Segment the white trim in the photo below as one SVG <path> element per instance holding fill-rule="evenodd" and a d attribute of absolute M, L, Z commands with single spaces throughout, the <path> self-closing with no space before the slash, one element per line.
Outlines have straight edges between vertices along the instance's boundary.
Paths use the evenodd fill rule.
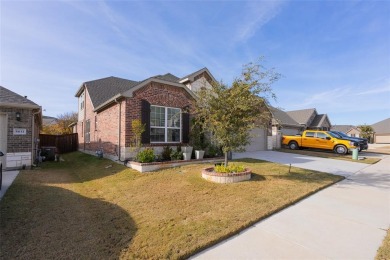
<path fill-rule="evenodd" d="M 165 141 L 164 142 L 158 141 L 159 142 L 150 141 L 151 144 L 156 144 L 175 143 L 181 143 L 182 141 L 182 110 L 181 108 L 173 107 L 161 106 L 155 105 L 151 105 L 151 107 L 157 107 L 164 108 L 165 111 L 164 116 L 165 122 L 165 126 L 154 126 L 150 125 L 150 129 L 149 130 L 151 134 L 151 128 L 160 129 L 164 129 L 165 134 L 164 137 Z M 180 127 L 169 127 L 167 126 L 168 122 L 168 110 L 169 108 L 174 109 L 178 109 L 180 114 Z M 168 141 L 168 129 L 177 129 L 180 131 L 179 134 L 180 136 L 179 141 Z"/>

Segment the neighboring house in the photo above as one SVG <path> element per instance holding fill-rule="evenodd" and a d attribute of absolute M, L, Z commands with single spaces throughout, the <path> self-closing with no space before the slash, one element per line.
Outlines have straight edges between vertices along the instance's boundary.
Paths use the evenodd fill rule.
<path fill-rule="evenodd" d="M 281 110 L 274 107 L 270 107 L 270 108 L 272 115 L 272 135 L 274 135 L 279 131 L 280 131 L 282 135 L 295 135 L 301 133 L 304 129 L 304 127 L 296 121 L 286 112 Z"/>
<path fill-rule="evenodd" d="M 371 125 L 374 130 L 374 143 L 390 143 L 390 118 L 386 118 L 388 119 L 383 120 L 372 125 Z"/>
<path fill-rule="evenodd" d="M 7 156 L 0 157 L 3 164 L 3 168 L 12 169 L 19 169 L 25 167 L 30 167 L 33 163 L 35 159 L 38 146 L 39 136 L 39 131 L 42 124 L 42 120 L 41 107 L 26 97 L 13 92 L 10 90 L 0 86 L 0 150 Z"/>
<path fill-rule="evenodd" d="M 331 124 L 327 114 L 318 114 L 315 108 L 311 108 L 313 109 L 307 109 L 291 111 L 287 111 L 286 113 L 293 119 L 303 127 L 303 130 L 309 129 L 310 130 L 324 130 L 326 131 L 331 129 Z"/>
<path fill-rule="evenodd" d="M 58 121 L 58 119 L 54 117 L 47 116 L 43 116 L 42 119 L 42 126 L 48 126 L 56 124 Z"/>
<path fill-rule="evenodd" d="M 348 135 L 348 136 L 355 137 L 360 137 L 361 133 L 360 129 L 355 126 L 351 125 L 333 125 L 331 129 L 333 131 L 337 131 L 342 132 Z"/>
<path fill-rule="evenodd" d="M 202 86 L 208 87 L 211 82 L 215 80 L 207 67 L 182 78 L 177 77 L 169 73 L 148 78 L 142 81 L 135 81 L 115 77 L 111 77 L 85 82 L 81 85 L 75 96 L 78 98 L 78 123 L 72 125 L 74 131 L 78 131 L 79 149 L 86 152 L 94 153 L 101 148 L 108 158 L 124 160 L 134 156 L 131 146 L 134 138 L 131 126 L 133 120 L 138 119 L 146 126 L 146 130 L 142 135 L 141 142 L 143 146 L 151 146 L 158 152 L 162 150 L 162 146 L 173 146 L 189 144 L 189 129 L 190 117 L 196 97 L 193 91 Z"/>

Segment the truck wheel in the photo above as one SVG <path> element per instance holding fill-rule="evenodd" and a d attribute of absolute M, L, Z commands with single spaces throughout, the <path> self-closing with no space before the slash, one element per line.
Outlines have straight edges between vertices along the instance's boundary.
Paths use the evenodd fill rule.
<path fill-rule="evenodd" d="M 288 144 L 290 145 L 288 145 L 291 150 L 297 150 L 299 147 L 297 143 L 298 142 L 293 141 Z"/>
<path fill-rule="evenodd" d="M 344 145 L 337 145 L 334 149 L 335 153 L 340 154 L 347 154 L 348 150 Z"/>

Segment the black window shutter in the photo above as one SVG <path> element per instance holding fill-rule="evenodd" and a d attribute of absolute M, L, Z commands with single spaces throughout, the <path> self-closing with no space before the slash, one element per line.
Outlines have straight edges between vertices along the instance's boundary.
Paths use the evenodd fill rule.
<path fill-rule="evenodd" d="M 189 138 L 190 122 L 189 118 L 190 119 L 189 113 L 183 113 L 182 116 L 182 142 L 185 143 L 189 143 Z"/>
<path fill-rule="evenodd" d="M 150 142 L 150 104 L 149 102 L 145 100 L 141 100 L 141 123 L 144 124 L 145 124 L 145 130 L 142 134 L 141 139 L 141 143 L 144 144 L 149 144 Z"/>

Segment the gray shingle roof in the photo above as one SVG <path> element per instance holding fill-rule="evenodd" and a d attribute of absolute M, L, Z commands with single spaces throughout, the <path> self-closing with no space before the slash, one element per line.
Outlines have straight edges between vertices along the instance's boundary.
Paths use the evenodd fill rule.
<path fill-rule="evenodd" d="M 197 75 L 199 73 L 203 70 L 208 69 L 205 67 L 201 69 L 199 69 L 199 70 L 192 73 L 181 78 L 180 80 L 187 79 L 185 78 L 190 78 Z"/>
<path fill-rule="evenodd" d="M 27 106 L 39 108 L 40 106 L 25 97 L 18 94 L 4 87 L 0 86 L 0 105 L 4 105 Z"/>
<path fill-rule="evenodd" d="M 151 78 L 155 78 L 171 82 L 178 83 L 179 83 L 180 78 L 179 78 L 172 74 L 168 73 L 164 75 L 158 75 Z"/>
<path fill-rule="evenodd" d="M 296 126 L 300 126 L 300 124 L 290 117 L 286 112 L 281 110 L 274 107 L 270 107 L 270 110 L 273 115 L 274 119 L 280 124 L 283 125 Z"/>
<path fill-rule="evenodd" d="M 357 127 L 352 125 L 336 125 L 332 126 L 331 130 L 336 131 L 342 132 L 345 133 L 349 132 L 351 129 L 356 128 L 357 130 Z"/>
<path fill-rule="evenodd" d="M 318 116 L 317 114 L 311 123 L 310 126 L 313 127 L 322 127 L 325 120 L 327 116 L 326 114 L 319 114 Z"/>
<path fill-rule="evenodd" d="M 293 119 L 300 124 L 304 124 L 307 125 L 311 122 L 308 122 L 313 113 L 316 113 L 316 109 L 314 108 L 310 109 L 305 109 L 301 110 L 287 111 L 287 114 Z"/>
<path fill-rule="evenodd" d="M 96 108 L 115 96 L 124 92 L 130 89 L 138 84 L 140 82 L 120 78 L 116 77 L 110 77 L 86 82 L 82 85 L 85 85 L 87 89 L 94 107 Z"/>
<path fill-rule="evenodd" d="M 386 118 L 388 119 L 383 120 L 372 125 L 372 127 L 374 130 L 376 134 L 390 134 L 390 118 Z"/>

